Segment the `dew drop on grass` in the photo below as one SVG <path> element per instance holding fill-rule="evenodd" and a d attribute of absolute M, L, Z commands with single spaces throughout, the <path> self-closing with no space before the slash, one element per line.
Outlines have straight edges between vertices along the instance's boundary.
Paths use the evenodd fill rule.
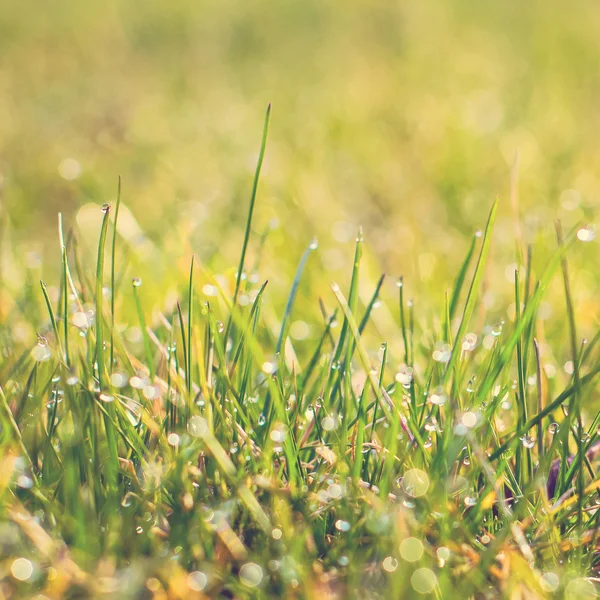
<path fill-rule="evenodd" d="M 41 337 L 39 342 L 35 345 L 31 351 L 32 358 L 38 362 L 44 362 L 50 359 L 52 354 L 50 349 L 49 349 L 46 341 Z"/>
<path fill-rule="evenodd" d="M 344 567 L 349 565 L 349 558 L 346 556 L 341 556 L 337 561 L 340 566 Z"/>
<path fill-rule="evenodd" d="M 461 419 L 461 423 L 467 428 L 472 428 L 476 426 L 478 419 L 478 415 L 474 412 L 468 411 L 462 415 Z"/>
<path fill-rule="evenodd" d="M 26 581 L 32 576 L 33 572 L 33 564 L 27 559 L 22 557 L 14 560 L 10 568 L 11 573 L 14 578 L 20 581 Z"/>
<path fill-rule="evenodd" d="M 478 336 L 474 333 L 467 333 L 463 339 L 462 347 L 463 351 L 468 352 L 472 352 L 476 348 Z"/>
<path fill-rule="evenodd" d="M 398 560 L 391 556 L 388 556 L 383 560 L 382 565 L 383 570 L 387 572 L 391 573 L 397 570 L 398 566 Z"/>
<path fill-rule="evenodd" d="M 564 365 L 564 371 L 568 374 L 573 374 L 574 372 L 574 368 L 573 361 L 567 361 Z"/>
<path fill-rule="evenodd" d="M 409 386 L 413 379 L 413 369 L 407 365 L 403 364 L 398 371 L 395 376 L 395 380 L 399 383 L 404 386 Z"/>
<path fill-rule="evenodd" d="M 346 532 L 350 530 L 351 528 L 351 524 L 347 521 L 339 519 L 335 522 L 335 528 L 339 531 Z"/>
<path fill-rule="evenodd" d="M 72 374 L 67 377 L 66 381 L 67 385 L 72 386 L 77 385 L 80 381 L 77 375 L 73 374 Z"/>
<path fill-rule="evenodd" d="M 401 481 L 401 484 L 406 494 L 414 498 L 425 495 L 429 487 L 429 479 L 426 473 L 420 469 L 415 468 L 407 471 Z"/>
<path fill-rule="evenodd" d="M 110 394 L 104 393 L 100 393 L 99 395 L 99 399 L 104 402 L 109 403 L 114 401 L 114 396 Z"/>
<path fill-rule="evenodd" d="M 240 568 L 239 577 L 241 582 L 248 587 L 257 587 L 261 582 L 263 578 L 263 570 L 258 564 L 251 562 L 245 564 Z"/>
<path fill-rule="evenodd" d="M 126 386 L 128 381 L 127 376 L 120 373 L 113 373 L 110 378 L 111 385 L 118 388 L 121 388 Z"/>
<path fill-rule="evenodd" d="M 442 363 L 447 363 L 450 359 L 452 353 L 450 344 L 444 343 L 437 344 L 433 352 L 432 357 L 434 361 Z"/>
<path fill-rule="evenodd" d="M 335 499 L 342 497 L 343 493 L 343 489 L 340 485 L 336 483 L 331 483 L 327 489 L 327 494 L 330 498 Z"/>
<path fill-rule="evenodd" d="M 110 211 L 111 205 L 108 203 L 104 203 L 101 208 L 101 211 L 104 213 L 106 213 Z"/>
<path fill-rule="evenodd" d="M 540 586 L 544 592 L 555 592 L 558 588 L 560 584 L 559 576 L 555 573 L 551 572 L 546 572 L 541 575 L 539 580 Z"/>
<path fill-rule="evenodd" d="M 167 438 L 167 442 L 172 446 L 174 447 L 178 447 L 180 443 L 180 437 L 178 434 L 174 433 L 170 433 Z"/>
<path fill-rule="evenodd" d="M 596 591 L 594 584 L 589 579 L 581 577 L 579 577 L 569 582 L 565 590 L 565 594 L 564 596 L 565 600 L 592 600 L 598 597 Z"/>
<path fill-rule="evenodd" d="M 596 236 L 596 229 L 594 225 L 588 225 L 588 226 L 581 228 L 577 231 L 577 237 L 580 241 L 585 242 L 590 242 L 594 240 Z"/>
<path fill-rule="evenodd" d="M 318 241 L 316 238 L 312 240 L 309 246 L 309 249 L 312 250 L 316 250 L 318 247 Z"/>
<path fill-rule="evenodd" d="M 187 584 L 189 588 L 193 591 L 198 592 L 202 592 L 206 587 L 208 583 L 208 579 L 205 573 L 198 571 L 194 571 L 188 575 L 187 580 Z"/>
<path fill-rule="evenodd" d="M 20 475 L 17 479 L 17 486 L 23 489 L 29 489 L 33 487 L 33 479 L 29 477 L 26 475 Z"/>
<path fill-rule="evenodd" d="M 412 537 L 406 537 L 400 544 L 399 549 L 401 557 L 408 562 L 416 562 L 420 560 L 424 552 L 424 547 L 422 542 L 418 538 Z"/>
<path fill-rule="evenodd" d="M 273 374 L 276 370 L 276 365 L 271 362 L 267 361 L 263 363 L 262 367 L 262 371 L 267 374 Z"/>
<path fill-rule="evenodd" d="M 476 505 L 478 500 L 476 496 L 466 496 L 464 499 L 464 503 L 466 507 L 471 507 Z"/>
<path fill-rule="evenodd" d="M 491 330 L 491 335 L 495 337 L 499 337 L 502 333 L 503 328 L 504 324 L 504 321 L 500 321 L 500 322 L 493 326 Z"/>
<path fill-rule="evenodd" d="M 525 435 L 520 438 L 522 444 L 526 449 L 530 449 L 534 447 L 536 441 L 535 437 L 529 435 Z"/>
<path fill-rule="evenodd" d="M 450 558 L 451 552 L 449 548 L 443 546 L 438 548 L 436 552 L 438 559 L 445 561 L 446 561 Z"/>
<path fill-rule="evenodd" d="M 132 279 L 132 285 L 135 287 L 139 287 L 142 285 L 142 281 L 141 278 L 137 277 L 136 277 Z"/>
<path fill-rule="evenodd" d="M 148 385 L 143 387 L 142 393 L 144 397 L 148 400 L 152 400 L 158 396 L 157 389 L 152 385 Z"/>
<path fill-rule="evenodd" d="M 549 433 L 553 435 L 559 432 L 560 427 L 558 423 L 554 422 L 548 426 L 548 429 Z"/>
<path fill-rule="evenodd" d="M 432 393 L 429 397 L 429 401 L 434 405 L 441 406 L 445 404 L 447 400 L 447 397 L 443 389 L 441 387 L 436 389 L 436 391 Z"/>
<path fill-rule="evenodd" d="M 258 426 L 260 426 L 260 427 L 264 426 L 266 422 L 266 418 L 264 414 L 262 413 L 261 413 L 258 418 Z"/>
<path fill-rule="evenodd" d="M 271 440 L 277 443 L 282 443 L 286 438 L 287 430 L 287 426 L 282 423 L 277 423 L 273 428 L 269 436 Z"/>
<path fill-rule="evenodd" d="M 198 416 L 194 416 L 189 419 L 187 426 L 188 433 L 193 437 L 199 438 L 203 437 L 209 432 L 208 423 L 204 417 Z"/>
<path fill-rule="evenodd" d="M 321 427 L 326 431 L 331 431 L 335 429 L 336 427 L 336 419 L 332 416 L 327 416 L 322 419 L 321 423 Z"/>

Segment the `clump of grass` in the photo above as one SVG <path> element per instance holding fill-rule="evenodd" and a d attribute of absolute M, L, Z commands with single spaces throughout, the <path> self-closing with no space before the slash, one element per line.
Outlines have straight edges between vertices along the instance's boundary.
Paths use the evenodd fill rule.
<path fill-rule="evenodd" d="M 130 294 L 115 276 L 120 253 L 116 225 L 121 193 L 115 211 L 105 205 L 94 275 L 71 271 L 69 260 L 78 262 L 73 236 L 60 235 L 62 257 L 58 300 L 53 302 L 43 281 L 41 291 L 47 324 L 34 347 L 23 350 L 13 338 L 9 321 L 2 324 L 3 349 L 0 359 L 0 493 L 1 593 L 6 597 L 203 597 L 514 597 L 595 597 L 598 489 L 594 463 L 600 416 L 584 412 L 595 392 L 600 363 L 596 337 L 584 346 L 578 337 L 566 259 L 573 236 L 558 231 L 558 250 L 539 275 L 527 260 L 527 273 L 515 275 L 515 322 L 473 328 L 497 207 L 493 204 L 484 234 L 474 236 L 439 324 L 424 326 L 427 336 L 415 337 L 415 307 L 405 299 L 403 280 L 398 281 L 397 329 L 373 348 L 365 335 L 385 281 L 382 275 L 365 305 L 359 299 L 363 237 L 359 232 L 349 289 L 312 290 L 324 296 L 320 333 L 312 347 L 298 354 L 289 335 L 289 323 L 314 241 L 301 259 L 277 331 L 265 325 L 260 315 L 269 299 L 268 282 L 247 278 L 246 258 L 270 114 L 268 110 L 240 260 L 231 290 L 215 282 L 219 295 L 208 303 L 194 290 L 195 259 L 175 307 L 150 320 L 145 312 L 143 282 L 134 278 Z M 549 285 L 563 270 L 566 320 L 572 355 L 572 377 L 563 385 L 546 377 L 541 364 L 537 311 Z M 119 309 L 128 301 L 134 304 L 141 343 L 128 342 L 117 325 Z M 389 343 L 399 339 L 403 351 L 392 357 Z M 112 234 L 110 272 L 104 262 Z M 95 299 L 93 311 L 83 306 L 81 298 Z"/>

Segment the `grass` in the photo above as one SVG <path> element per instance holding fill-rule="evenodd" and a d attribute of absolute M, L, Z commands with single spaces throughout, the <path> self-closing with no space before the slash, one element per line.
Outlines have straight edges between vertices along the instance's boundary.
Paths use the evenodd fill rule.
<path fill-rule="evenodd" d="M 558 229 L 557 250 L 542 269 L 528 259 L 525 273 L 514 272 L 515 317 L 503 324 L 490 323 L 481 301 L 498 203 L 492 205 L 484 232 L 473 237 L 440 317 L 418 321 L 419 299 L 405 301 L 406 280 L 398 280 L 398 303 L 387 307 L 397 322 L 382 335 L 371 326 L 374 313 L 381 310 L 385 277 L 379 278 L 365 302 L 360 298 L 364 234 L 358 233 L 350 283 L 298 294 L 317 243 L 310 242 L 300 261 L 283 312 L 273 325 L 268 282 L 252 276 L 246 253 L 255 240 L 252 223 L 270 116 L 268 109 L 237 272 L 219 280 L 192 256 L 189 276 L 180 280 L 177 302 L 165 305 L 158 315 L 147 315 L 143 282 L 136 277 L 130 290 L 119 274 L 127 243 L 117 236 L 121 181 L 116 209 L 104 205 L 95 271 L 81 269 L 74 230 L 64 237 L 60 220 L 61 265 L 57 298 L 52 298 L 45 283 L 28 289 L 25 301 L 45 311 L 34 348 L 22 346 L 10 317 L 1 324 L 0 385 L 0 565 L 2 597 L 79 598 L 289 597 L 294 598 L 497 598 L 591 598 L 596 596 L 599 483 L 595 475 L 600 413 L 591 412 L 600 372 L 599 333 L 588 344 L 578 337 L 567 261 L 576 236 Z M 537 313 L 551 283 L 562 275 L 566 308 L 559 320 L 572 354 L 567 375 L 555 374 L 542 360 L 544 326 Z M 290 335 L 290 324 L 299 302 L 321 305 L 317 336 L 303 345 Z M 104 260 L 110 247 L 110 273 Z"/>

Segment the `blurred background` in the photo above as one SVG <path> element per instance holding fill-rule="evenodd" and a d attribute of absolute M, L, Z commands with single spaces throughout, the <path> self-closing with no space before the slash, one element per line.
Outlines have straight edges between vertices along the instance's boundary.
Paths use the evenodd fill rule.
<path fill-rule="evenodd" d="M 330 297 L 328 282 L 348 280 L 357 229 L 362 225 L 368 250 L 363 285 L 366 299 L 380 273 L 405 277 L 408 293 L 418 298 L 422 317 L 437 315 L 476 230 L 483 227 L 493 200 L 499 197 L 500 209 L 484 297 L 485 309 L 503 319 L 513 296 L 512 277 L 519 260 L 515 242 L 536 243 L 534 257 L 537 275 L 556 246 L 553 221 L 560 217 L 565 229 L 584 227 L 571 255 L 574 292 L 584 333 L 597 320 L 598 254 L 594 225 L 600 200 L 600 5 L 592 0 L 509 2 L 366 0 L 286 0 L 270 1 L 108 0 L 101 2 L 4 0 L 0 5 L 0 227 L 2 312 L 13 316 L 22 289 L 42 276 L 56 287 L 59 280 L 57 213 L 63 212 L 66 227 L 77 225 L 82 254 L 92 270 L 102 203 L 115 201 L 118 175 L 124 181 L 119 250 L 126 276 L 142 275 L 147 306 L 159 307 L 176 297 L 192 252 L 211 273 L 230 273 L 237 263 L 266 104 L 273 102 L 271 130 L 258 199 L 248 264 L 260 259 L 260 278 L 269 280 L 275 307 L 282 307 L 301 253 L 314 237 L 320 240 L 300 294 Z M 565 310 L 559 279 L 544 314 Z M 521 223 L 515 226 L 514 208 L 517 204 Z M 383 292 L 394 299 L 392 283 Z"/>

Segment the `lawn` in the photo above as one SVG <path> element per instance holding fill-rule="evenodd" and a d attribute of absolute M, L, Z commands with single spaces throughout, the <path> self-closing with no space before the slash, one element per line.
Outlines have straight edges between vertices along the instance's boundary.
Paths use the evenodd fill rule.
<path fill-rule="evenodd" d="M 0 6 L 0 285 L 0 598 L 596 598 L 600 481 L 595 475 L 600 445 L 597 206 L 600 201 L 597 137 L 599 7 L 587 0 L 576 0 L 567 16 L 558 1 L 472 5 L 461 0 L 410 5 L 354 0 L 345 7 L 319 2 L 150 2 L 142 7 L 118 0 L 95 6 L 64 0 L 32 11 L 13 1 Z"/>

